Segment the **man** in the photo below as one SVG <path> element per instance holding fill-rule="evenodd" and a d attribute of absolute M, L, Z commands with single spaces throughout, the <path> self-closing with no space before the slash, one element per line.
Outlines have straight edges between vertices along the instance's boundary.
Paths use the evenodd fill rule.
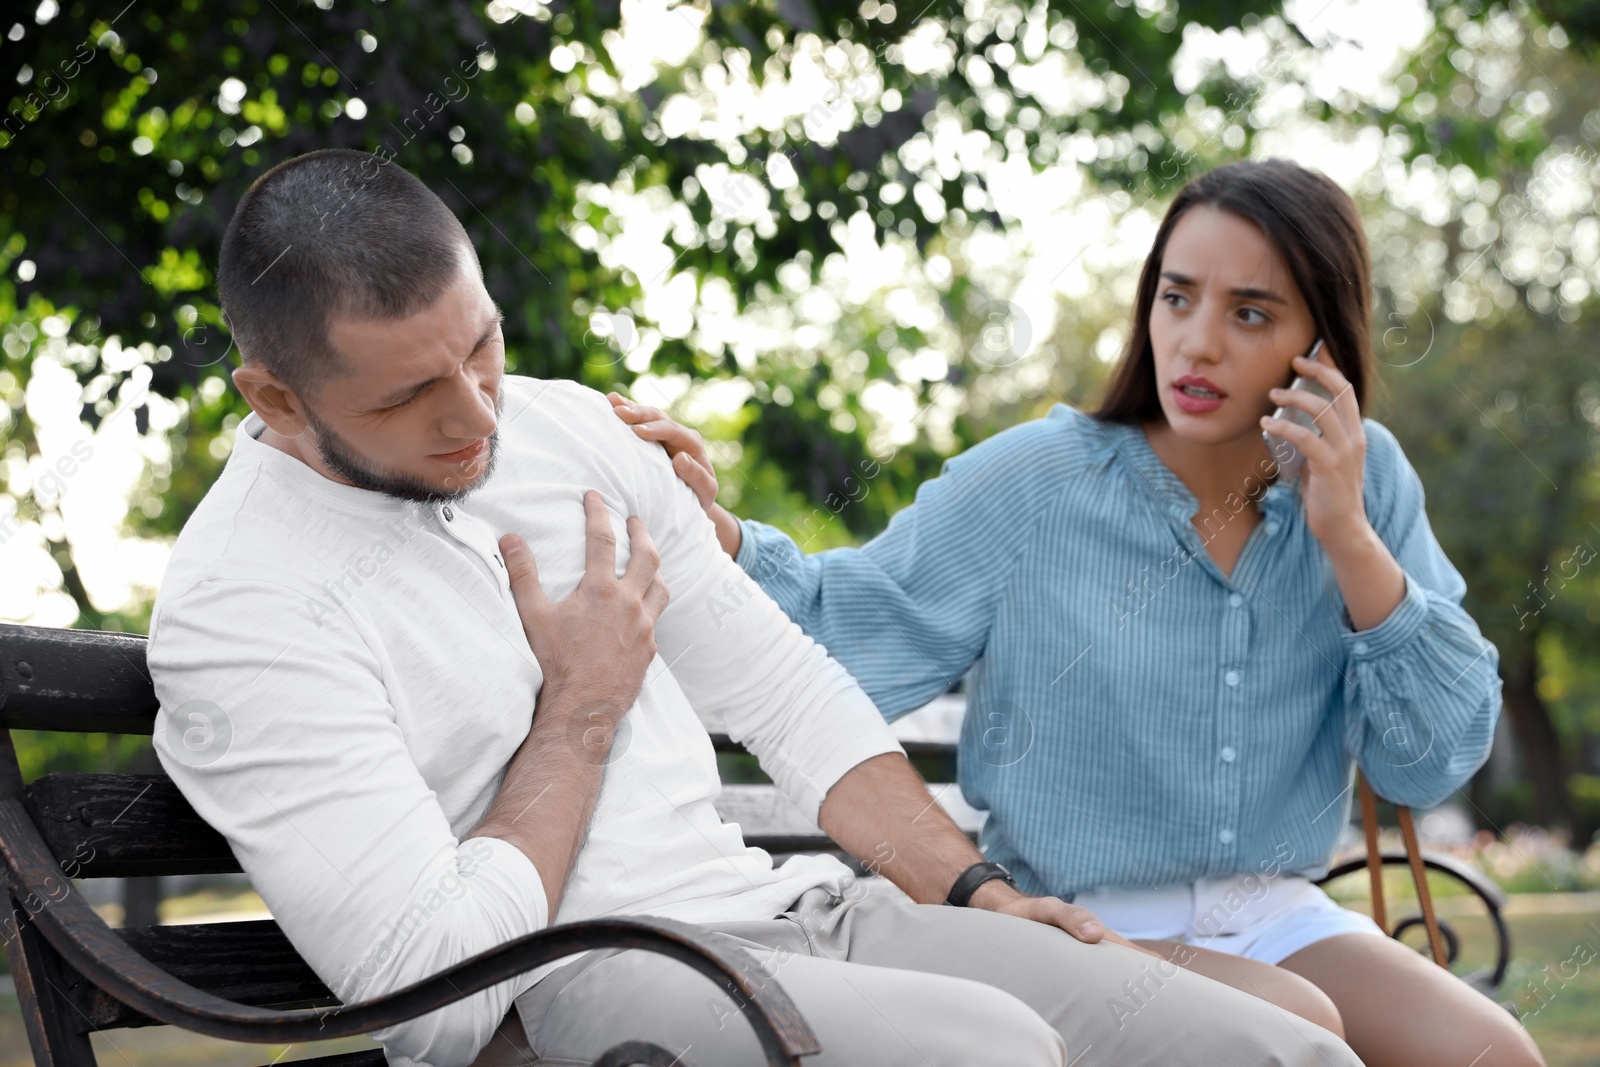
<path fill-rule="evenodd" d="M 227 466 L 178 539 L 152 618 L 149 660 L 162 708 L 156 744 L 163 763 L 202 815 L 222 832 L 292 942 L 344 1001 L 381 996 L 500 943 L 556 923 L 612 914 L 653 914 L 696 923 L 750 950 L 797 1004 L 824 1046 L 814 1064 L 1356 1063 L 1332 1033 L 1105 936 L 1082 909 L 1011 889 L 941 811 L 856 683 L 744 579 L 662 452 L 633 438 L 600 395 L 573 384 L 504 376 L 499 318 L 460 223 L 412 174 L 363 153 L 335 150 L 301 156 L 267 171 L 240 201 L 223 244 L 218 287 L 244 360 L 233 379 L 251 406 Z M 599 951 L 552 965 L 380 1034 L 391 1063 L 585 1062 L 630 1036 L 671 1046 L 700 1067 L 758 1062 L 756 1040 L 721 991 L 659 955 Z M 778 866 L 716 817 L 716 760 L 699 716 L 724 721 L 799 808 L 918 903 L 865 891 L 841 862 L 819 855 Z M 968 907 L 938 907 L 967 871 L 959 892 Z M 722 618 L 730 582 L 742 607 Z"/>

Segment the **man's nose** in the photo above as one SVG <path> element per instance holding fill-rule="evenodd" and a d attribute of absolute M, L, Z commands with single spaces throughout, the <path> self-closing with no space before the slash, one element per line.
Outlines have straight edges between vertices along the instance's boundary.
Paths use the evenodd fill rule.
<path fill-rule="evenodd" d="M 451 393 L 446 415 L 441 421 L 441 431 L 447 436 L 453 438 L 486 437 L 496 429 L 495 397 L 484 391 L 485 384 L 480 377 L 464 368 L 462 373 L 455 376 L 450 383 Z"/>

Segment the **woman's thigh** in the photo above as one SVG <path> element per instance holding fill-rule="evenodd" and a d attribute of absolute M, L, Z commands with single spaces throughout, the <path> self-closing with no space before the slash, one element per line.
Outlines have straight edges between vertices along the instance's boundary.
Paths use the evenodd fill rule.
<path fill-rule="evenodd" d="M 1298 974 L 1270 964 L 1171 940 L 1140 940 L 1139 944 L 1159 953 L 1170 962 L 1257 997 L 1343 1037 L 1344 1033 L 1341 1017 L 1332 999 L 1315 984 Z"/>
<path fill-rule="evenodd" d="M 1284 959 L 1279 965 L 1310 980 L 1328 994 L 1340 1012 L 1348 1042 L 1368 1067 L 1542 1067 L 1543 1060 L 1530 1036 L 1504 1009 L 1415 951 L 1390 938 L 1348 933 L 1313 943 Z"/>

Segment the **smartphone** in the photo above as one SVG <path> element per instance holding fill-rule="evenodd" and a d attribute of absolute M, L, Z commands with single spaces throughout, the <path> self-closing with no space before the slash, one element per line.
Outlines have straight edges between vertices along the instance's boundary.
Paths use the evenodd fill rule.
<path fill-rule="evenodd" d="M 1288 441 L 1264 431 L 1263 436 L 1269 450 L 1278 467 L 1280 481 L 1286 484 L 1293 484 L 1298 481 L 1305 458 L 1303 454 Z M 1272 417 L 1294 422 L 1310 429 L 1320 436 L 1321 431 L 1315 425 L 1311 414 L 1298 408 L 1279 406 Z M 1316 380 L 1297 375 L 1289 386 L 1290 390 L 1302 390 L 1331 401 L 1333 396 Z M 1323 346 L 1323 340 L 1318 338 L 1304 358 L 1315 362 Z"/>

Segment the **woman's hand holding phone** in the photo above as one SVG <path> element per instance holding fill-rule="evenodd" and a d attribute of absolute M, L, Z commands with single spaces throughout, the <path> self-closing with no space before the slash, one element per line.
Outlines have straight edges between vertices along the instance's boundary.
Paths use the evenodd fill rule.
<path fill-rule="evenodd" d="M 1262 417 L 1262 430 L 1289 443 L 1306 458 L 1299 478 L 1309 529 L 1331 553 L 1341 544 L 1360 542 L 1372 534 L 1365 512 L 1363 490 L 1366 441 L 1360 411 L 1350 383 L 1330 360 L 1313 360 L 1297 356 L 1292 365 L 1296 373 L 1318 384 L 1332 397 L 1331 401 L 1307 389 L 1275 388 L 1267 396 L 1272 403 L 1306 413 L 1315 425 L 1314 429 L 1290 418 Z"/>
<path fill-rule="evenodd" d="M 1405 596 L 1406 580 L 1403 572 L 1370 523 L 1364 505 L 1364 465 L 1366 441 L 1361 414 L 1349 381 L 1331 362 L 1298 357 L 1292 362 L 1295 372 L 1317 382 L 1334 398 L 1330 401 L 1307 390 L 1276 388 L 1269 392 L 1270 401 L 1311 415 L 1316 430 L 1286 419 L 1263 416 L 1262 429 L 1290 443 L 1306 457 L 1299 481 L 1308 527 L 1329 555 L 1354 630 L 1369 630 L 1384 621 Z"/>
<path fill-rule="evenodd" d="M 704 440 L 698 432 L 678 424 L 659 409 L 635 403 L 613 391 L 607 394 L 615 414 L 643 440 L 660 444 L 666 451 L 679 478 L 688 485 L 715 526 L 719 543 L 728 556 L 736 557 L 742 542 L 742 532 L 737 518 L 716 502 L 718 484 L 714 468 L 704 447 Z"/>

